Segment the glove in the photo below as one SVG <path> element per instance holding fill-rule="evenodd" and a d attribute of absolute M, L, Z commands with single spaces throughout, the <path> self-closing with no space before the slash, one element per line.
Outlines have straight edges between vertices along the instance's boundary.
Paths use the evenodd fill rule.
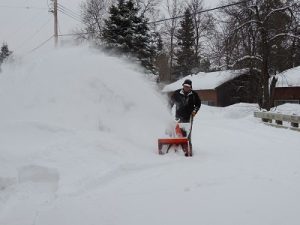
<path fill-rule="evenodd" d="M 196 117 L 195 116 L 197 113 L 198 112 L 194 111 L 191 113 L 192 117 Z"/>

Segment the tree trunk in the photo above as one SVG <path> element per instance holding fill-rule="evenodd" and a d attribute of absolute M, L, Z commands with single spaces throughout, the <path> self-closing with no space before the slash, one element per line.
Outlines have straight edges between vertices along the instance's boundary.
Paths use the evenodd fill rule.
<path fill-rule="evenodd" d="M 278 80 L 278 78 L 273 77 L 271 82 L 270 89 L 270 98 L 271 106 L 274 107 L 274 96 L 275 92 L 276 84 Z"/>
<path fill-rule="evenodd" d="M 173 66 L 174 50 L 174 33 L 173 31 L 171 35 L 171 39 L 170 54 L 170 64 L 169 68 L 170 66 L 169 73 L 169 81 L 173 81 L 172 78 L 173 70 Z"/>
<path fill-rule="evenodd" d="M 263 55 L 262 72 L 262 78 L 263 84 L 262 82 L 263 90 L 263 95 L 262 97 L 263 103 L 262 107 L 268 111 L 270 110 L 270 100 L 269 83 L 269 75 L 268 68 L 269 70 L 268 63 L 268 51 L 266 46 L 266 43 L 263 43 L 264 47 L 263 48 Z"/>

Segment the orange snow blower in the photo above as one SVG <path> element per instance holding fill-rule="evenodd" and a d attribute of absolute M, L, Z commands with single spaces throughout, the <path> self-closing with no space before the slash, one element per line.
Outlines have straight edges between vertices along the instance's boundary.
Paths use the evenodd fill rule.
<path fill-rule="evenodd" d="M 170 134 L 170 137 L 166 138 L 162 138 L 158 139 L 158 153 L 161 155 L 168 153 L 172 146 L 174 148 L 176 152 L 179 147 L 181 147 L 181 148 L 185 154 L 185 156 L 190 157 L 194 154 L 192 153 L 191 134 L 193 121 L 192 117 L 190 123 L 181 123 L 177 122 L 174 130 L 175 131 Z M 167 148 L 165 150 L 164 146 L 165 147 Z"/>

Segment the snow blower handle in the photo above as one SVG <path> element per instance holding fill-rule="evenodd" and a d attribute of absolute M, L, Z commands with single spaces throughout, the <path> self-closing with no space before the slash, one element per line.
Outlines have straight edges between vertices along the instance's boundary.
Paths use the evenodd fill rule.
<path fill-rule="evenodd" d="M 191 135 L 192 131 L 193 123 L 194 116 L 192 115 L 191 114 L 190 121 L 190 129 L 189 134 L 187 138 L 190 140 L 191 140 Z"/>

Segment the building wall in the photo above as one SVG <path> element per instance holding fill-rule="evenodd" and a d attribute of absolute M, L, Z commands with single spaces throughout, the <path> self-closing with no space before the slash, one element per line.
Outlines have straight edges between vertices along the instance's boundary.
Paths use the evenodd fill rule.
<path fill-rule="evenodd" d="M 275 106 L 278 105 L 288 102 L 300 103 L 300 87 L 277 87 L 279 88 L 275 88 L 274 95 L 274 104 Z"/>
<path fill-rule="evenodd" d="M 212 106 L 217 106 L 218 104 L 217 98 L 217 94 L 215 90 L 195 90 L 193 91 L 197 92 L 202 102 L 202 104 L 204 104 Z M 167 94 L 169 98 L 171 97 L 174 92 L 170 92 Z"/>
<path fill-rule="evenodd" d="M 197 92 L 201 99 L 203 105 L 204 104 L 212 106 L 216 106 L 218 105 L 217 94 L 215 90 L 194 90 Z"/>
<path fill-rule="evenodd" d="M 202 103 L 207 105 L 224 107 L 233 104 L 241 102 L 256 103 L 257 101 L 257 90 L 254 90 L 253 88 L 256 81 L 254 76 L 245 74 L 222 84 L 215 89 L 197 90 L 193 90 L 198 93 L 202 101 Z"/>
<path fill-rule="evenodd" d="M 215 90 L 217 90 L 218 102 L 218 106 L 224 107 L 235 103 L 238 101 L 234 100 L 236 101 L 233 101 L 233 97 L 235 92 L 234 87 L 230 84 L 232 83 L 228 82 L 220 86 Z"/>

